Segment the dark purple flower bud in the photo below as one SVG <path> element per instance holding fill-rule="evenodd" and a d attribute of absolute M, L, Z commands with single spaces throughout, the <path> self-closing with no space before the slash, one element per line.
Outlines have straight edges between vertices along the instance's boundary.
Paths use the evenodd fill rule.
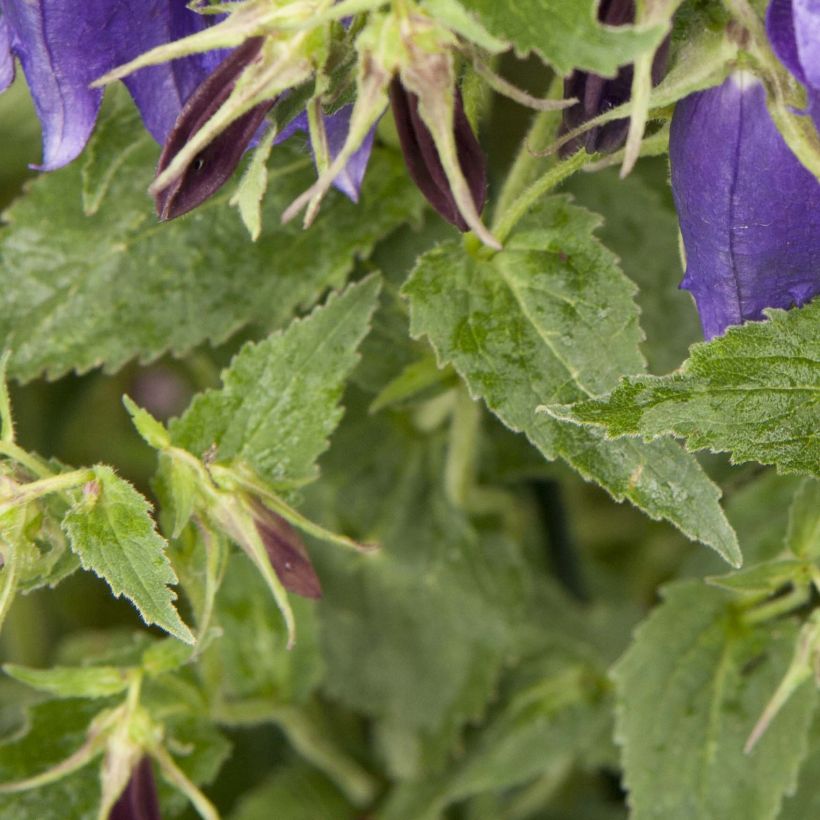
<path fill-rule="evenodd" d="M 574 71 L 564 82 L 564 99 L 577 98 L 578 102 L 564 111 L 560 134 L 565 134 L 579 127 L 589 120 L 629 101 L 633 78 L 633 67 L 629 65 L 620 68 L 615 78 L 608 78 L 582 71 Z M 612 121 L 594 127 L 563 145 L 559 152 L 562 157 L 566 157 L 583 148 L 589 153 L 612 153 L 623 145 L 628 134 L 629 122 L 627 118 Z M 598 12 L 598 21 L 611 26 L 620 26 L 635 22 L 635 0 L 601 0 Z M 653 60 L 652 71 L 653 85 L 657 85 L 665 73 L 668 54 L 669 42 L 668 36 L 658 49 Z"/>
<path fill-rule="evenodd" d="M 133 770 L 129 781 L 125 789 L 111 810 L 108 820 L 161 820 L 157 791 L 150 760 L 145 755 Z"/>
<path fill-rule="evenodd" d="M 820 292 L 820 183 L 798 160 L 784 142 L 767 112 L 764 88 L 752 75 L 739 71 L 720 86 L 691 95 L 676 105 L 670 133 L 671 180 L 686 254 L 686 272 L 681 286 L 694 294 L 706 339 L 722 333 L 730 325 L 763 318 L 764 307 L 788 308 L 804 303 Z"/>
<path fill-rule="evenodd" d="M 808 89 L 808 110 L 812 117 L 816 126 L 820 131 L 820 4 L 815 0 L 772 0 L 767 12 L 766 27 L 772 47 L 779 58 L 794 76 Z"/>
<path fill-rule="evenodd" d="M 93 128 L 102 99 L 102 89 L 89 87 L 90 83 L 116 66 L 127 62 L 154 47 L 199 31 L 214 21 L 215 17 L 198 14 L 188 8 L 185 0 L 142 0 L 136 3 L 86 0 L 76 3 L 63 0 L 0 0 L 0 91 L 9 84 L 13 76 L 10 52 L 20 59 L 43 130 L 43 170 L 54 170 L 73 160 L 83 148 Z M 147 67 L 126 78 L 125 82 L 139 109 L 147 128 L 159 142 L 163 142 L 185 100 L 221 57 L 219 52 L 191 56 L 161 65 Z"/>
<path fill-rule="evenodd" d="M 459 210 L 437 151 L 432 135 L 420 116 L 417 96 L 403 87 L 400 80 L 396 78 L 392 82 L 390 88 L 391 105 L 404 158 L 411 178 L 433 207 L 442 217 L 462 231 L 470 229 Z M 486 164 L 484 155 L 465 113 L 460 92 L 456 88 L 454 112 L 454 133 L 459 164 L 469 187 L 477 213 L 482 211 L 486 196 Z"/>
<path fill-rule="evenodd" d="M 286 520 L 267 509 L 259 507 L 254 516 L 255 525 L 266 548 L 271 565 L 285 589 L 303 597 L 317 599 L 321 597 L 322 593 L 319 579 L 308 556 L 306 549 L 299 536 Z"/>
<path fill-rule="evenodd" d="M 170 184 L 155 195 L 157 215 L 163 220 L 175 218 L 193 209 L 209 198 L 224 185 L 233 173 L 276 99 L 270 99 L 256 106 L 235 120 L 206 145 Z M 258 56 L 263 43 L 263 37 L 248 39 L 227 57 L 199 86 L 185 104 L 164 146 L 157 168 L 158 175 L 166 168 L 185 145 L 208 121 L 227 100 L 243 70 Z"/>

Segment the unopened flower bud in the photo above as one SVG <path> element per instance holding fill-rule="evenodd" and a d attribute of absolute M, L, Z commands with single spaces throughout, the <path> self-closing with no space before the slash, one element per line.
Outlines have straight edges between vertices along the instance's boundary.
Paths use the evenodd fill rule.
<path fill-rule="evenodd" d="M 399 79 L 395 77 L 390 88 L 390 99 L 403 154 L 411 178 L 433 207 L 441 216 L 463 232 L 470 229 L 459 209 L 437 151 L 433 137 L 419 114 L 418 99 L 416 95 L 406 90 Z M 453 126 L 459 164 L 470 190 L 477 213 L 482 211 L 486 196 L 486 163 L 482 150 L 466 116 L 460 92 L 456 88 L 454 98 Z"/>
<path fill-rule="evenodd" d="M 259 508 L 254 515 L 254 522 L 265 547 L 271 564 L 282 585 L 288 590 L 303 597 L 316 599 L 320 598 L 322 593 L 319 579 L 308 556 L 307 551 L 298 534 L 285 519 L 265 508 Z"/>
<path fill-rule="evenodd" d="M 109 816 L 109 820 L 161 820 L 157 791 L 150 759 L 144 755 L 132 771 L 130 779 L 125 789 L 111 810 Z"/>
<path fill-rule="evenodd" d="M 156 193 L 155 202 L 158 216 L 163 220 L 171 219 L 188 212 L 209 198 L 225 184 L 233 173 L 276 99 L 270 99 L 254 107 L 236 119 L 210 141 L 168 186 Z M 185 104 L 165 144 L 158 164 L 157 175 L 164 171 L 183 147 L 225 103 L 246 66 L 256 58 L 262 46 L 263 38 L 257 37 L 246 41 L 222 62 L 198 87 Z"/>
<path fill-rule="evenodd" d="M 560 133 L 565 134 L 579 127 L 588 121 L 629 101 L 633 79 L 633 66 L 627 65 L 621 67 L 614 78 L 606 78 L 584 71 L 574 71 L 564 82 L 564 95 L 566 99 L 577 98 L 579 102 L 564 111 Z M 625 118 L 611 121 L 591 128 L 562 146 L 559 153 L 564 158 L 583 148 L 589 153 L 612 153 L 624 144 L 629 128 L 629 119 Z M 599 21 L 610 26 L 620 26 L 635 22 L 635 0 L 601 0 L 598 12 Z M 665 73 L 670 39 L 666 38 L 656 52 L 652 67 L 652 83 L 657 86 Z"/>

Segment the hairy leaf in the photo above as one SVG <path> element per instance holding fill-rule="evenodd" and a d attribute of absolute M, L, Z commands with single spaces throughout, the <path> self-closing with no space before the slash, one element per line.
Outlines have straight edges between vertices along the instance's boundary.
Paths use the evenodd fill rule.
<path fill-rule="evenodd" d="M 802 686 L 782 709 L 750 755 L 743 752 L 745 742 L 789 662 L 797 630 L 789 623 L 768 624 L 763 627 L 744 627 L 727 594 L 693 581 L 667 587 L 664 601 L 637 631 L 634 643 L 613 671 L 618 699 L 616 740 L 622 745 L 626 784 L 634 820 L 743 817 L 752 820 L 775 818 L 784 794 L 794 787 L 798 769 L 807 751 L 807 737 L 816 698 L 814 687 Z"/>
<path fill-rule="evenodd" d="M 130 484 L 117 476 L 109 467 L 100 466 L 95 469 L 95 480 L 85 487 L 83 499 L 71 509 L 63 520 L 63 526 L 70 540 L 72 550 L 78 555 L 83 567 L 91 570 L 106 581 L 116 597 L 123 595 L 133 603 L 147 624 L 156 624 L 181 640 L 192 644 L 193 638 L 189 629 L 181 620 L 173 604 L 175 595 L 168 585 L 178 581 L 165 554 L 166 542 L 156 531 L 154 523 L 149 514 L 150 505 Z"/>
<path fill-rule="evenodd" d="M 461 0 L 462 5 L 470 11 L 474 12 L 493 35 L 510 41 L 520 54 L 535 51 L 561 74 L 567 74 L 575 67 L 614 77 L 619 66 L 632 62 L 637 55 L 659 45 L 665 33 L 662 26 L 641 29 L 631 26 L 614 28 L 601 26 L 597 20 L 597 0 L 518 0 L 514 3 L 501 3 L 496 0 Z"/>
<path fill-rule="evenodd" d="M 198 395 L 184 415 L 170 426 L 173 443 L 199 456 L 216 444 L 218 461 L 238 460 L 252 466 L 260 476 L 273 482 L 304 483 L 317 477 L 316 458 L 326 449 L 328 436 L 336 426 L 342 413 L 339 401 L 348 375 L 358 361 L 357 347 L 366 333 L 379 291 L 379 279 L 372 277 L 330 299 L 307 318 L 294 322 L 284 333 L 277 333 L 257 344 L 246 344 L 223 374 L 223 388 Z"/>
<path fill-rule="evenodd" d="M 607 442 L 601 434 L 536 412 L 538 405 L 561 403 L 565 398 L 597 395 L 611 388 L 620 374 L 640 371 L 644 365 L 637 347 L 641 337 L 633 296 L 635 287 L 623 276 L 613 256 L 591 235 L 599 221 L 587 211 L 571 205 L 565 196 L 543 201 L 521 224 L 502 251 L 489 259 L 469 255 L 458 243 L 443 244 L 421 258 L 404 290 L 411 303 L 411 331 L 415 336 L 428 335 L 441 363 L 451 363 L 466 380 L 472 393 L 483 398 L 491 410 L 513 430 L 523 431 L 548 460 L 561 456 L 586 478 L 596 481 L 619 500 L 626 498 L 653 517 L 668 519 L 689 536 L 713 547 L 731 563 L 740 563 L 737 541 L 718 503 L 719 492 L 694 459 L 670 441 L 646 445 L 637 441 Z"/>
<path fill-rule="evenodd" d="M 226 206 L 227 193 L 218 196 L 188 217 L 166 224 L 157 224 L 146 189 L 153 173 L 156 149 L 131 109 L 113 114 L 126 119 L 124 127 L 104 126 L 91 141 L 85 173 L 78 163 L 38 179 L 4 215 L 9 224 L 0 231 L 0 335 L 13 354 L 10 375 L 25 380 L 46 372 L 52 378 L 73 369 L 81 372 L 101 364 L 114 371 L 130 359 L 152 360 L 168 350 L 179 356 L 205 340 L 219 342 L 250 321 L 272 327 L 284 325 L 297 309 L 314 304 L 328 287 L 340 287 L 358 257 L 367 257 L 376 241 L 420 211 L 420 200 L 406 176 L 399 157 L 376 149 L 358 205 L 331 193 L 311 229 L 279 224 L 282 209 L 312 182 L 313 168 L 309 158 L 293 144 L 278 146 L 273 153 L 262 235 L 252 244 L 237 214 Z M 132 142 L 127 152 L 107 151 L 107 141 L 126 129 Z M 85 216 L 81 208 L 81 189 L 92 215 Z"/>
<path fill-rule="evenodd" d="M 568 408 L 557 408 L 556 414 L 574 421 L 603 427 L 610 436 L 638 436 L 649 438 L 670 434 L 686 438 L 688 448 L 730 452 L 734 462 L 753 461 L 776 465 L 779 472 L 820 475 L 820 439 L 816 433 L 820 416 L 820 334 L 816 333 L 820 316 L 820 299 L 801 309 L 769 311 L 769 320 L 728 329 L 726 335 L 692 347 L 690 357 L 679 370 L 665 377 L 629 376 L 606 398 L 582 401 Z"/>

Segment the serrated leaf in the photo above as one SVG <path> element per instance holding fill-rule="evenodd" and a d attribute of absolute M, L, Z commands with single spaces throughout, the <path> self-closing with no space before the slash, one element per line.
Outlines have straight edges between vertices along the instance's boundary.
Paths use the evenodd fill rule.
<path fill-rule="evenodd" d="M 790 510 L 788 528 L 786 539 L 786 547 L 799 557 L 811 560 L 820 556 L 820 481 L 813 479 L 805 479 L 796 492 Z"/>
<path fill-rule="evenodd" d="M 745 742 L 789 662 L 796 634 L 795 625 L 784 622 L 757 627 L 743 626 L 726 593 L 689 581 L 666 587 L 663 602 L 636 633 L 634 643 L 613 671 L 618 700 L 616 740 L 623 746 L 625 781 L 634 820 L 743 817 L 749 820 L 769 820 L 775 817 L 784 794 L 794 787 L 798 770 L 807 750 L 807 737 L 817 693 L 808 685 L 795 692 L 750 755 L 743 754 Z"/>
<path fill-rule="evenodd" d="M 251 465 L 261 478 L 273 482 L 299 484 L 312 480 L 317 474 L 316 457 L 327 448 L 327 439 L 343 414 L 339 402 L 348 375 L 358 361 L 357 347 L 366 333 L 379 291 L 379 279 L 371 277 L 330 299 L 307 318 L 293 322 L 285 332 L 275 334 L 260 343 L 246 345 L 222 374 L 223 388 L 198 395 L 184 415 L 169 426 L 173 442 L 199 457 L 215 444 L 218 461 L 236 460 Z"/>
<path fill-rule="evenodd" d="M 70 540 L 72 550 L 78 555 L 83 567 L 91 570 L 106 581 L 116 597 L 123 595 L 133 603 L 146 623 L 156 624 L 181 640 L 192 644 L 194 639 L 189 629 L 181 620 L 173 604 L 175 595 L 168 585 L 176 583 L 177 579 L 165 554 L 166 542 L 157 532 L 149 513 L 150 505 L 130 484 L 117 476 L 110 467 L 98 466 L 95 470 L 95 480 L 84 494 L 84 498 L 69 511 L 63 521 L 63 527 Z"/>
<path fill-rule="evenodd" d="M 776 465 L 779 472 L 820 475 L 820 438 L 817 433 L 820 410 L 820 299 L 799 310 L 769 310 L 769 320 L 730 328 L 724 336 L 693 346 L 688 361 L 677 371 L 664 377 L 634 376 L 625 379 L 609 396 L 554 410 L 561 417 L 604 428 L 609 436 L 639 436 L 651 438 L 670 434 L 686 438 L 688 448 L 730 452 L 734 462 L 753 461 Z"/>
<path fill-rule="evenodd" d="M 332 192 L 309 232 L 294 223 L 282 225 L 279 218 L 286 205 L 313 182 L 313 163 L 292 143 L 275 147 L 269 171 L 270 183 L 264 209 L 264 229 L 257 243 L 251 243 L 237 213 L 226 204 L 229 193 L 218 195 L 186 218 L 158 225 L 146 189 L 153 175 L 157 149 L 145 132 L 132 108 L 113 114 L 124 119 L 133 148 L 105 182 L 105 193 L 92 217 L 82 214 L 83 173 L 78 162 L 39 178 L 4 215 L 9 224 L 0 231 L 0 335 L 14 352 L 9 374 L 23 381 L 46 372 L 52 379 L 72 369 L 82 372 L 99 365 L 113 371 L 132 358 L 151 360 L 168 350 L 180 356 L 204 340 L 219 342 L 251 321 L 270 327 L 282 326 L 297 309 L 314 304 L 328 287 L 340 287 L 357 259 L 367 257 L 376 241 L 420 211 L 421 205 L 399 157 L 379 148 L 374 152 L 358 206 Z M 108 154 L 105 142 L 109 131 L 104 120 L 88 147 L 89 163 L 97 164 Z"/>
<path fill-rule="evenodd" d="M 658 46 L 666 32 L 662 26 L 641 29 L 633 26 L 605 27 L 597 22 L 597 0 L 518 0 L 514 3 L 500 3 L 495 0 L 461 0 L 461 5 L 475 13 L 490 33 L 511 42 L 520 55 L 534 51 L 553 66 L 559 74 L 568 75 L 575 67 L 614 77 L 619 66 L 632 62 L 637 55 Z"/>
<path fill-rule="evenodd" d="M 131 679 L 127 670 L 110 666 L 72 667 L 54 667 L 46 669 L 38 669 L 12 664 L 5 664 L 2 669 L 7 675 L 36 689 L 63 698 L 83 697 L 95 698 L 112 696 L 127 689 Z"/>
<path fill-rule="evenodd" d="M 561 456 L 586 478 L 598 482 L 618 500 L 627 498 L 654 518 L 667 518 L 688 536 L 714 547 L 728 562 L 739 565 L 740 555 L 736 539 L 718 503 L 719 491 L 692 457 L 673 443 L 607 442 L 601 434 L 536 413 L 539 404 L 560 402 L 559 396 L 595 395 L 609 389 L 620 374 L 638 371 L 644 366 L 637 346 L 641 338 L 632 284 L 622 275 L 613 256 L 591 235 L 599 220 L 588 212 L 572 205 L 565 196 L 546 199 L 516 229 L 503 251 L 488 259 L 468 255 L 458 243 L 445 243 L 423 256 L 403 289 L 411 304 L 411 333 L 429 337 L 441 363 L 452 363 L 470 387 L 511 430 L 523 431 L 548 460 Z"/>

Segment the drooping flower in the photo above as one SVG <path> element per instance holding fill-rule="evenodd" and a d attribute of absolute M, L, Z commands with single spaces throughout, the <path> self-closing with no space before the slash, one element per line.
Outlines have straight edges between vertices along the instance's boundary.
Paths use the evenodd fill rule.
<path fill-rule="evenodd" d="M 574 130 L 590 120 L 630 100 L 634 72 L 631 64 L 620 67 L 615 78 L 606 78 L 596 74 L 575 70 L 564 82 L 564 99 L 576 98 L 578 102 L 565 110 L 560 131 L 562 135 Z M 565 158 L 582 148 L 589 153 L 609 153 L 618 150 L 625 142 L 629 128 L 629 118 L 610 121 L 593 127 L 562 145 L 559 154 Z M 620 26 L 633 23 L 635 19 L 635 0 L 601 0 L 598 12 L 598 21 L 610 26 Z M 669 40 L 668 36 L 655 53 L 652 66 L 652 83 L 657 86 L 665 73 L 668 54 Z"/>
<path fill-rule="evenodd" d="M 686 271 L 681 286 L 693 292 L 706 339 L 721 334 L 730 325 L 763 318 L 763 308 L 799 306 L 820 292 L 820 182 L 793 156 L 768 114 L 763 85 L 749 73 L 737 72 L 719 86 L 687 97 L 676 105 L 670 133 L 671 180 L 686 256 Z"/>
<path fill-rule="evenodd" d="M 100 75 L 154 47 L 205 29 L 214 18 L 190 11 L 185 0 L 141 0 L 137 3 L 85 0 L 76 4 L 59 0 L 0 0 L 0 91 L 13 80 L 13 55 L 20 60 L 43 130 L 43 159 L 38 168 L 51 171 L 68 163 L 82 151 L 93 129 L 102 99 L 102 90 L 88 87 Z M 164 142 L 185 100 L 225 55 L 219 51 L 187 56 L 169 63 L 144 68 L 124 80 L 139 109 L 147 129 L 160 142 Z"/>
<path fill-rule="evenodd" d="M 149 757 L 143 756 L 132 771 L 131 776 L 126 787 L 115 804 L 110 811 L 108 820 L 161 820 L 157 791 L 151 763 Z"/>
<path fill-rule="evenodd" d="M 766 26 L 771 45 L 778 57 L 789 70 L 807 88 L 808 104 L 808 112 L 812 117 L 816 126 L 820 131 L 820 2 L 816 0 L 772 0 L 767 12 Z"/>

